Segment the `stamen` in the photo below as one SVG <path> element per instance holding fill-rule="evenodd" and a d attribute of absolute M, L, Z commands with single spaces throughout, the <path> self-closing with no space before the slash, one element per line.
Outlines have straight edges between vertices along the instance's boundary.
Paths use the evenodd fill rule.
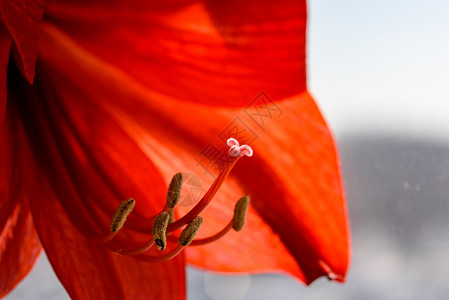
<path fill-rule="evenodd" d="M 135 200 L 133 199 L 129 199 L 122 202 L 121 203 L 116 210 L 111 220 L 110 227 L 111 232 L 116 232 L 120 230 L 123 226 L 129 213 L 133 210 L 135 204 Z"/>
<path fill-rule="evenodd" d="M 198 239 L 194 239 L 190 244 L 190 246 L 194 246 L 208 244 L 213 242 L 219 239 L 228 233 L 232 227 L 233 221 L 231 220 L 222 230 L 215 234 L 209 237 L 205 238 Z"/>
<path fill-rule="evenodd" d="M 147 262 L 151 262 L 155 263 L 158 262 L 163 262 L 171 259 L 178 255 L 184 248 L 180 243 L 177 247 L 167 253 L 162 255 L 152 256 L 140 256 L 139 259 Z"/>
<path fill-rule="evenodd" d="M 123 255 L 135 255 L 143 253 L 150 249 L 154 244 L 155 243 L 154 239 L 150 239 L 145 245 L 138 247 L 134 249 L 126 250 L 119 250 L 115 251 L 116 254 Z"/>
<path fill-rule="evenodd" d="M 205 209 L 215 195 L 225 179 L 237 161 L 238 159 L 228 160 L 228 161 L 214 182 L 206 193 L 193 209 L 181 218 L 178 220 L 170 224 L 167 228 L 167 232 L 171 232 L 176 230 L 189 223 Z"/>
<path fill-rule="evenodd" d="M 118 254 L 123 255 L 136 255 L 145 252 L 151 248 L 155 243 L 158 250 L 164 250 L 166 246 L 166 228 L 168 224 L 169 217 L 169 213 L 166 212 L 162 212 L 156 216 L 152 227 L 152 231 L 153 237 L 145 244 L 134 249 L 126 250 L 120 250 L 114 251 Z"/>
<path fill-rule="evenodd" d="M 227 144 L 232 147 L 229 150 L 229 155 L 228 160 L 218 176 L 214 182 L 206 193 L 193 209 L 184 216 L 178 220 L 168 225 L 167 232 L 171 232 L 176 230 L 189 223 L 205 209 L 215 195 L 227 176 L 230 172 L 238 160 L 240 158 L 245 155 L 248 156 L 252 156 L 253 152 L 250 146 L 246 145 L 239 146 L 238 141 L 232 138 L 227 140 Z"/>
<path fill-rule="evenodd" d="M 173 207 L 172 209 L 171 209 L 168 211 L 169 215 L 169 223 L 171 223 L 175 222 L 175 212 Z"/>
<path fill-rule="evenodd" d="M 249 195 L 245 195 L 236 203 L 234 211 L 233 224 L 232 226 L 235 231 L 240 231 L 243 227 L 245 223 L 246 214 L 250 201 Z"/>
<path fill-rule="evenodd" d="M 215 234 L 211 236 L 206 238 L 196 239 L 191 242 L 190 246 L 202 245 L 210 243 L 215 241 L 221 238 L 233 228 L 236 231 L 240 231 L 243 227 L 245 223 L 246 212 L 250 202 L 250 197 L 247 195 L 238 200 L 235 206 L 233 218 L 222 230 Z M 172 236 L 166 237 L 171 241 L 176 241 L 176 237 Z"/>
<path fill-rule="evenodd" d="M 111 240 L 115 237 L 117 233 L 123 226 L 125 222 L 127 217 L 133 209 L 135 205 L 135 200 L 130 198 L 124 201 L 122 201 L 115 211 L 113 216 L 111 219 L 110 228 L 110 232 L 106 235 L 102 237 L 93 239 L 94 242 L 101 244 L 105 243 Z"/>
<path fill-rule="evenodd" d="M 191 222 L 191 223 L 187 225 L 185 229 L 182 231 L 178 240 L 179 244 L 183 246 L 187 246 L 192 242 L 198 231 L 203 222 L 203 221 L 202 217 L 198 216 Z"/>
<path fill-rule="evenodd" d="M 177 173 L 172 179 L 170 183 L 167 195 L 166 206 L 171 209 L 175 207 L 177 204 L 180 198 L 181 191 L 183 180 L 183 178 L 182 173 Z"/>
<path fill-rule="evenodd" d="M 163 255 L 153 256 L 141 256 L 140 259 L 149 262 L 161 262 L 166 261 L 173 258 L 179 254 L 183 249 L 191 243 L 198 231 L 203 221 L 201 217 L 197 216 L 191 223 L 187 225 L 185 229 L 182 231 L 178 241 L 179 242 L 178 246 L 167 253 Z"/>
<path fill-rule="evenodd" d="M 169 223 L 174 222 L 174 208 L 177 204 L 179 202 L 181 191 L 183 181 L 183 177 L 182 173 L 175 174 L 170 183 L 169 186 L 166 198 L 166 203 L 162 211 L 163 212 L 168 212 L 170 215 L 170 219 Z M 146 224 L 139 224 L 144 226 L 134 225 L 134 229 L 140 230 L 144 230 L 150 227 Z M 155 215 L 147 219 L 146 222 L 153 222 L 158 215 Z"/>
<path fill-rule="evenodd" d="M 144 245 L 134 249 L 128 250 L 120 250 L 114 251 L 120 255 L 132 255 L 141 254 L 156 245 L 158 250 L 163 251 L 167 246 L 167 239 L 176 243 L 176 238 L 179 245 L 162 255 L 142 255 L 138 258 L 149 262 L 160 262 L 168 260 L 179 254 L 187 245 L 200 245 L 212 242 L 222 237 L 232 228 L 236 231 L 240 231 L 243 227 L 245 223 L 246 212 L 250 201 L 249 196 L 244 196 L 237 202 L 235 206 L 233 219 L 221 231 L 210 237 L 194 240 L 194 239 L 204 220 L 199 215 L 207 206 L 211 201 L 238 160 L 243 156 L 253 156 L 253 149 L 247 145 L 240 145 L 236 139 L 230 138 L 227 142 L 229 149 L 227 162 L 209 189 L 195 207 L 179 220 L 174 221 L 174 209 L 179 201 L 182 187 L 183 177 L 181 173 L 176 174 L 172 179 L 169 185 L 166 202 L 162 212 L 150 218 L 145 219 L 145 224 L 131 224 L 137 228 L 144 228 L 149 229 L 149 222 L 153 222 L 152 230 L 152 238 Z M 123 226 L 127 217 L 134 207 L 135 202 L 132 198 L 122 202 L 116 210 L 110 224 L 110 228 L 111 232 L 106 236 L 100 239 L 101 242 L 106 242 L 112 239 Z M 187 225 L 177 238 L 169 233 L 181 228 Z"/>
<path fill-rule="evenodd" d="M 107 235 L 99 238 L 95 238 L 94 237 L 93 242 L 100 244 L 106 243 L 107 242 L 114 238 L 117 233 L 118 232 L 109 232 Z"/>
<path fill-rule="evenodd" d="M 156 244 L 158 250 L 164 250 L 166 247 L 166 229 L 169 221 L 170 215 L 166 212 L 161 212 L 155 219 L 152 229 L 153 239 Z"/>

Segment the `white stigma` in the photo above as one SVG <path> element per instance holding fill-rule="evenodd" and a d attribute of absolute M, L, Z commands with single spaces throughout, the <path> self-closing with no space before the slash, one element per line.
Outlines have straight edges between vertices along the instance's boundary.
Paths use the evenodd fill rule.
<path fill-rule="evenodd" d="M 240 146 L 238 141 L 237 140 L 233 138 L 229 138 L 227 141 L 227 145 L 230 147 L 229 152 L 228 152 L 231 157 L 240 157 L 244 155 L 250 157 L 253 155 L 253 151 L 251 147 L 248 145 L 244 145 Z"/>

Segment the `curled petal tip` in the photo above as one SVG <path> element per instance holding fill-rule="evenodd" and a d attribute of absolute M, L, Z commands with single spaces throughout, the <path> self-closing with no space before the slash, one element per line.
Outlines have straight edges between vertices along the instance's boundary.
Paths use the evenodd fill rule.
<path fill-rule="evenodd" d="M 330 280 L 336 281 L 343 282 L 345 281 L 345 277 L 342 275 L 335 273 L 332 269 L 327 263 L 322 260 L 319 260 L 318 262 L 323 271 L 325 271 L 325 276 Z"/>

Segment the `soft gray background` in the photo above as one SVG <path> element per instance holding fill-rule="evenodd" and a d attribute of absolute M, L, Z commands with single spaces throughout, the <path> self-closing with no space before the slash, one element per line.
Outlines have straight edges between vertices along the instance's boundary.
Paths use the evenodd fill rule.
<path fill-rule="evenodd" d="M 346 284 L 342 285 L 322 279 L 307 288 L 291 278 L 271 275 L 230 277 L 188 269 L 189 299 L 369 299 L 449 299 L 449 239 L 447 234 L 449 207 L 449 85 L 446 81 L 449 77 L 449 1 L 405 1 L 311 0 L 309 4 L 309 86 L 335 132 L 340 149 L 350 214 L 353 244 L 353 261 Z M 43 256 L 34 270 L 7 299 L 68 299 Z"/>

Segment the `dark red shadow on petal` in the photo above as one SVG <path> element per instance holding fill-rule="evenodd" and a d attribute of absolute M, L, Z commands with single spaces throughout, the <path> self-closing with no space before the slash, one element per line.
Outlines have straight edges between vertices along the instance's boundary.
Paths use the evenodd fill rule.
<path fill-rule="evenodd" d="M 166 183 L 162 181 L 157 169 L 139 147 L 105 112 L 98 103 L 93 102 L 71 86 L 57 80 L 55 76 L 45 72 L 45 68 L 40 68 L 40 74 L 33 89 L 23 83 L 11 87 L 15 94 L 15 104 L 19 108 L 39 166 L 51 183 L 66 212 L 80 231 L 91 237 L 99 237 L 107 233 L 111 216 L 120 202 L 130 197 L 135 198 L 137 202 L 136 208 L 126 224 L 131 226 L 137 222 L 142 228 L 142 218 L 148 218 L 162 209 L 166 191 Z M 11 71 L 9 76 L 20 83 L 20 78 Z M 150 232 L 151 222 L 148 222 L 146 232 Z"/>
<path fill-rule="evenodd" d="M 14 42 L 14 50 L 13 52 L 15 60 L 22 74 L 27 79 L 28 83 L 32 83 L 35 75 L 35 67 L 38 50 L 38 43 L 40 27 L 40 22 L 43 15 L 44 0 L 21 0 L 19 1 L 0 1 L 0 14 Z"/>
<path fill-rule="evenodd" d="M 0 23 L 0 134 L 4 133 L 3 132 L 3 124 L 6 110 L 7 96 L 7 68 L 10 57 L 10 51 L 11 39 L 4 25 Z"/>
<path fill-rule="evenodd" d="M 36 233 L 26 197 L 26 191 L 27 187 L 24 183 L 24 174 L 29 171 L 30 157 L 27 152 L 28 146 L 25 139 L 22 125 L 15 112 L 11 110 L 9 104 L 3 134 L 1 137 L 0 164 L 0 182 L 1 186 L 0 191 L 0 297 L 6 296 L 29 272 L 38 258 L 42 248 Z"/>

